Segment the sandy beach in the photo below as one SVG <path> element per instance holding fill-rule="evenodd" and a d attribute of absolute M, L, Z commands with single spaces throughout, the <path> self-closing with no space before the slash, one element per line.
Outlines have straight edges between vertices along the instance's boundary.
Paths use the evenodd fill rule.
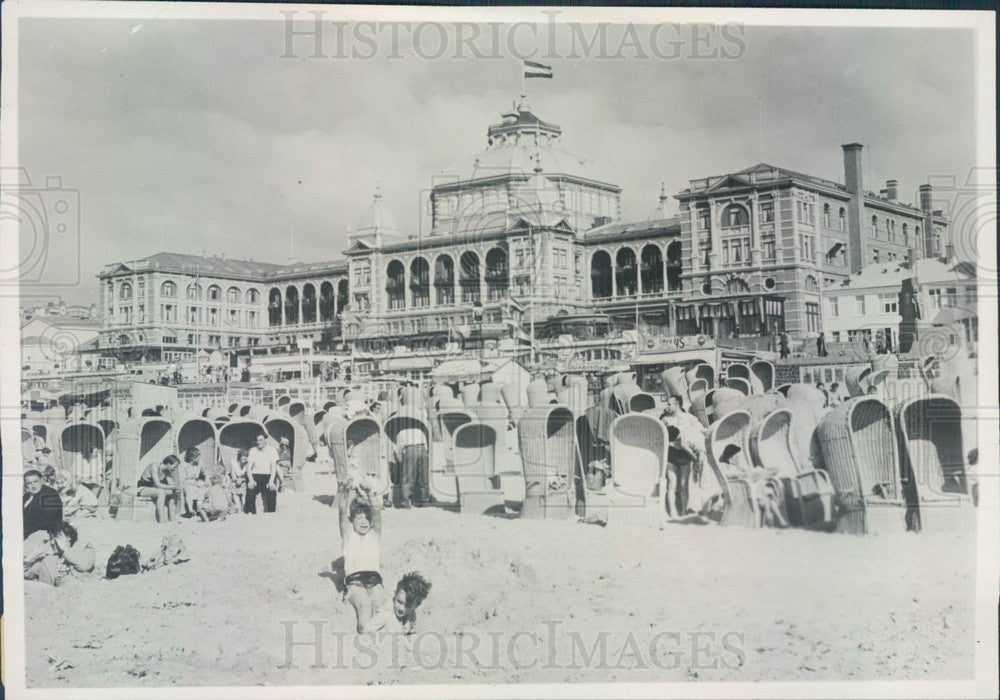
<path fill-rule="evenodd" d="M 111 581 L 94 576 L 57 589 L 26 581 L 27 681 L 29 687 L 613 681 L 962 679 L 972 673 L 975 542 L 971 535 L 911 534 L 858 537 L 788 530 L 750 531 L 702 524 L 670 524 L 665 530 L 611 529 L 577 522 L 521 521 L 511 512 L 498 517 L 462 515 L 446 508 L 385 512 L 383 574 L 390 589 L 403 573 L 418 569 L 432 581 L 432 592 L 420 611 L 416 635 L 360 638 L 354 634 L 354 615 L 338 593 L 331 569 L 341 550 L 336 519 L 322 484 L 310 494 L 281 493 L 276 515 L 233 516 L 224 522 L 134 523 L 104 519 L 78 520 L 81 539 L 92 541 L 102 564 L 116 544 L 133 543 L 145 558 L 157 552 L 163 534 L 181 534 L 192 558 L 186 563 Z M 317 632 L 322 666 L 315 669 Z"/>

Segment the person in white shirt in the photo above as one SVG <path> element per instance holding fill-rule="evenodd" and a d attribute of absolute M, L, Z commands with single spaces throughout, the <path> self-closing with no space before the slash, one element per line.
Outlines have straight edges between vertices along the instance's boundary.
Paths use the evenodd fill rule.
<path fill-rule="evenodd" d="M 247 465 L 247 471 L 250 477 L 244 508 L 245 513 L 257 514 L 256 503 L 258 494 L 262 496 L 264 514 L 276 512 L 277 466 L 279 455 L 273 446 L 269 444 L 264 434 L 258 434 L 255 446 L 249 450 Z"/>

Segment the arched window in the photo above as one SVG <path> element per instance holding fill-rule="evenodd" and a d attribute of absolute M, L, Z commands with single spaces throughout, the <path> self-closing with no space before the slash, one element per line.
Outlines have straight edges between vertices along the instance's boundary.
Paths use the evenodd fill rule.
<path fill-rule="evenodd" d="M 478 255 L 472 251 L 467 251 L 462 254 L 460 259 L 459 282 L 461 289 L 463 303 L 471 303 L 480 301 L 480 260 Z"/>
<path fill-rule="evenodd" d="M 302 293 L 302 319 L 303 323 L 312 323 L 316 322 L 317 316 L 317 306 L 316 291 L 313 284 L 309 283 L 304 285 Z"/>
<path fill-rule="evenodd" d="M 237 303 L 241 300 L 241 295 L 240 290 L 236 287 L 231 287 L 227 289 L 227 301 L 231 303 Z"/>
<path fill-rule="evenodd" d="M 909 244 L 909 235 L 908 224 L 904 222 L 902 225 L 902 231 L 904 243 Z"/>
<path fill-rule="evenodd" d="M 321 322 L 330 322 L 334 320 L 335 313 L 334 306 L 334 288 L 332 283 L 328 281 L 323 281 L 320 286 L 319 313 Z"/>
<path fill-rule="evenodd" d="M 681 287 L 682 259 L 681 261 L 681 245 L 680 241 L 673 241 L 667 247 L 667 291 L 680 291 Z"/>
<path fill-rule="evenodd" d="M 429 306 L 430 300 L 430 267 L 428 262 L 425 258 L 418 256 L 411 262 L 410 269 L 410 285 L 411 289 L 413 306 L 417 308 L 423 308 Z"/>
<path fill-rule="evenodd" d="M 291 325 L 298 324 L 300 319 L 299 308 L 299 293 L 297 288 L 290 285 L 285 289 L 285 321 L 286 325 Z"/>
<path fill-rule="evenodd" d="M 349 281 L 345 278 L 343 278 L 338 281 L 337 287 L 336 304 L 336 314 L 340 314 L 349 300 Z"/>
<path fill-rule="evenodd" d="M 725 292 L 728 294 L 743 294 L 751 292 L 749 286 L 743 279 L 734 277 L 727 281 L 725 287 Z"/>
<path fill-rule="evenodd" d="M 211 285 L 207 291 L 209 300 L 219 300 L 221 297 L 221 288 L 216 285 Z"/>
<path fill-rule="evenodd" d="M 659 293 L 663 291 L 664 280 L 663 273 L 663 265 L 662 252 L 659 246 L 654 244 L 648 244 L 642 249 L 641 256 L 641 271 L 642 293 Z"/>
<path fill-rule="evenodd" d="M 631 296 L 637 293 L 637 268 L 635 252 L 629 247 L 623 247 L 616 255 L 616 292 L 618 296 Z"/>
<path fill-rule="evenodd" d="M 608 298 L 612 296 L 612 265 L 610 255 L 604 251 L 600 250 L 595 252 L 591 259 L 592 297 L 596 299 L 603 298 Z"/>
<path fill-rule="evenodd" d="M 272 288 L 269 292 L 268 310 L 269 326 L 280 326 L 282 318 L 282 297 L 280 289 L 276 288 Z"/>
<path fill-rule="evenodd" d="M 119 293 L 119 298 L 124 300 L 125 299 L 131 299 L 133 296 L 133 289 L 130 283 L 123 283 L 120 288 Z"/>
<path fill-rule="evenodd" d="M 386 273 L 386 285 L 388 308 L 390 310 L 396 310 L 403 309 L 405 305 L 405 266 L 400 260 L 393 260 L 387 264 Z"/>
<path fill-rule="evenodd" d="M 435 262 L 434 285 L 437 289 L 436 298 L 436 303 L 440 305 L 448 305 L 454 303 L 454 263 L 452 258 L 448 255 L 439 255 Z"/>
<path fill-rule="evenodd" d="M 176 297 L 177 293 L 177 286 L 174 282 L 170 281 L 165 281 L 161 286 L 161 296 L 166 297 Z"/>
<path fill-rule="evenodd" d="M 818 292 L 818 283 L 816 278 L 812 275 L 808 275 L 805 279 L 805 287 L 806 291 L 811 292 Z"/>
<path fill-rule="evenodd" d="M 186 293 L 187 299 L 192 300 L 198 300 L 202 298 L 202 291 L 199 285 L 192 283 L 187 286 Z"/>
<path fill-rule="evenodd" d="M 878 229 L 877 216 L 873 215 L 871 219 L 872 229 L 872 235 L 877 237 L 878 233 Z"/>
<path fill-rule="evenodd" d="M 507 252 L 502 248 L 496 247 L 487 252 L 486 259 L 486 280 L 489 301 L 497 301 L 506 298 L 509 286 L 509 269 Z"/>
<path fill-rule="evenodd" d="M 258 303 L 260 296 L 259 291 L 255 288 L 250 288 L 246 293 L 246 301 L 249 303 Z"/>
<path fill-rule="evenodd" d="M 747 209 L 737 204 L 731 204 L 723 210 L 722 219 L 722 228 L 745 226 L 749 225 L 749 213 Z"/>
<path fill-rule="evenodd" d="M 843 232 L 846 230 L 846 210 L 842 206 L 839 210 L 839 217 L 838 222 L 839 230 Z"/>
<path fill-rule="evenodd" d="M 830 227 L 830 215 L 831 209 L 829 203 L 824 203 L 823 208 L 823 225 L 828 228 Z"/>

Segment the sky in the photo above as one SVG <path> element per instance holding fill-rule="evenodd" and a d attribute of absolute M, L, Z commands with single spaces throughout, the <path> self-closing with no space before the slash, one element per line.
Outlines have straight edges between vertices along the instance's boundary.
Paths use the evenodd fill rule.
<path fill-rule="evenodd" d="M 429 187 L 457 161 L 486 148 L 486 131 L 520 94 L 520 59 L 501 49 L 498 58 L 457 57 L 450 47 L 441 58 L 432 58 L 437 35 L 427 31 L 422 59 L 405 40 L 395 59 L 385 32 L 373 58 L 312 58 L 314 40 L 294 39 L 292 56 L 286 56 L 284 20 L 264 21 L 22 19 L 20 23 L 18 104 L 20 162 L 36 191 L 57 176 L 79 214 L 63 212 L 69 228 L 45 238 L 49 257 L 34 265 L 34 278 L 22 284 L 22 303 L 61 295 L 70 304 L 98 302 L 97 274 L 106 264 L 140 258 L 161 250 L 279 262 L 336 260 L 347 246 L 347 232 L 370 202 L 377 181 L 403 232 L 417 234 L 427 227 L 420 204 Z M 936 175 L 963 177 L 975 163 L 974 68 L 970 33 L 963 30 L 873 28 L 745 27 L 736 43 L 714 34 L 711 41 L 735 57 L 695 59 L 690 44 L 675 58 L 656 58 L 649 49 L 624 51 L 622 58 L 569 56 L 571 50 L 536 59 L 553 67 L 554 79 L 527 81 L 530 104 L 538 117 L 563 127 L 563 147 L 595 160 L 622 189 L 623 219 L 646 220 L 656 211 L 662 181 L 672 195 L 693 179 L 730 172 L 764 162 L 843 182 L 842 143 L 865 143 L 866 187 L 878 191 L 890 177 L 899 180 L 900 200 L 917 202 L 916 187 Z M 51 186 L 31 200 L 50 207 L 57 195 Z M 335 54 L 331 27 L 322 51 Z"/>

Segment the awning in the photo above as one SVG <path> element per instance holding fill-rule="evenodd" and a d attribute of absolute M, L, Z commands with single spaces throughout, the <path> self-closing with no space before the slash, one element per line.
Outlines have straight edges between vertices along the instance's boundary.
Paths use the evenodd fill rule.
<path fill-rule="evenodd" d="M 733 316 L 733 309 L 730 302 L 720 302 L 718 303 L 706 303 L 701 305 L 699 310 L 701 318 L 725 318 Z"/>
<path fill-rule="evenodd" d="M 407 357 L 403 358 L 395 358 L 381 361 L 381 370 L 386 371 L 413 370 L 430 370 L 433 366 L 433 360 L 430 358 Z"/>
<path fill-rule="evenodd" d="M 434 368 L 430 375 L 436 380 L 443 381 L 479 380 L 485 371 L 483 365 L 479 360 L 471 359 L 457 359 L 446 361 Z"/>
<path fill-rule="evenodd" d="M 696 308 L 692 305 L 677 305 L 675 308 L 675 316 L 677 321 L 694 320 L 696 317 Z"/>

